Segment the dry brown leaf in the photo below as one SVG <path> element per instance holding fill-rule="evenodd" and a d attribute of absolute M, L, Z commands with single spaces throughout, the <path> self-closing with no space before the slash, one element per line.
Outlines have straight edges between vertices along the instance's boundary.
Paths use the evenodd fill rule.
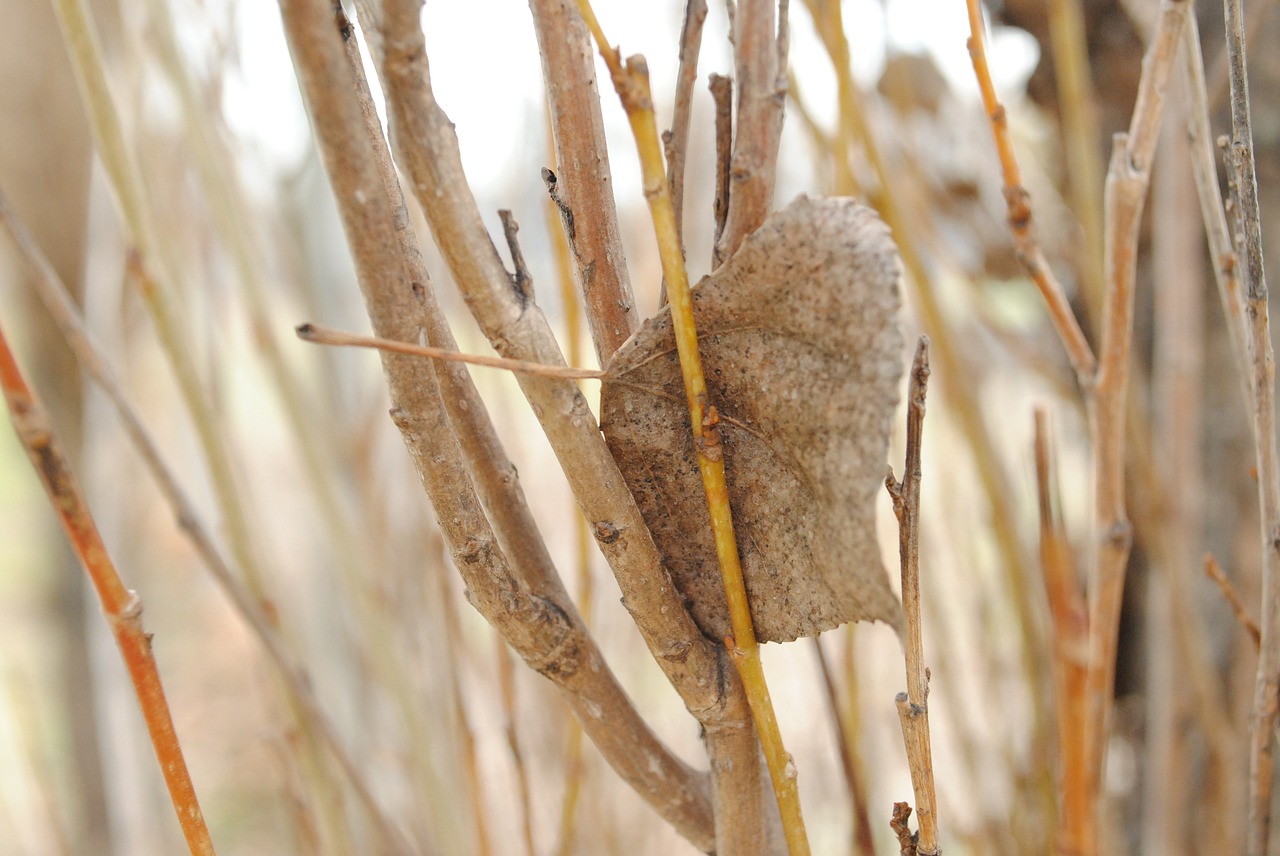
<path fill-rule="evenodd" d="M 763 641 L 789 641 L 856 620 L 881 620 L 900 627 L 901 607 L 890 589 L 875 538 L 875 499 L 885 476 L 889 432 L 902 372 L 902 339 L 898 326 L 900 262 L 887 228 L 872 211 L 849 200 L 800 198 L 770 218 L 723 267 L 693 288 L 694 311 L 710 401 L 718 409 L 734 521 L 757 637 Z M 613 357 L 602 390 L 601 423 L 607 442 L 697 623 L 713 639 L 731 635 L 730 624 L 696 457 L 668 309 L 648 321 Z"/>

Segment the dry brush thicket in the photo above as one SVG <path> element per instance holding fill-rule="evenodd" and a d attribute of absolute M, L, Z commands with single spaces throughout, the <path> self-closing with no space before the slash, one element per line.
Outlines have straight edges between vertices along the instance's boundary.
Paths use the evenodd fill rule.
<path fill-rule="evenodd" d="M 1271 820 L 1280 676 L 1280 482 L 1275 439 L 1274 365 L 1263 254 L 1280 224 L 1280 10 L 1271 2 L 1008 0 L 987 12 L 1038 45 L 1041 60 L 1024 87 L 1007 86 L 978 0 L 949 0 L 974 75 L 945 78 L 931 57 L 884 43 L 884 62 L 863 61 L 876 8 L 838 1 L 621 4 L 536 0 L 490 11 L 520 18 L 527 51 L 502 56 L 496 18 L 442 27 L 444 5 L 411 0 L 279 0 L 279 26 L 310 132 L 288 166 L 271 168 L 226 121 L 256 84 L 244 26 L 268 27 L 241 5 L 53 0 L 5 9 L 20 49 L 0 52 L 0 379 L 18 439 L 0 443 L 0 851 L 34 853 L 372 853 L 1063 854 L 1280 852 Z M 505 139 L 476 141 L 448 98 L 495 66 L 499 83 L 472 96 L 506 119 Z M 466 150 L 481 143 L 509 154 L 477 166 Z M 540 70 L 543 94 L 534 109 L 518 93 Z"/>

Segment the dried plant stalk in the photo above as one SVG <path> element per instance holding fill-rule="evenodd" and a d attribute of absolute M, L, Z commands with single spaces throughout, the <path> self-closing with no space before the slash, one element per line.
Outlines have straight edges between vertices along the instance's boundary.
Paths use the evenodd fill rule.
<path fill-rule="evenodd" d="M 659 249 L 688 410 L 720 570 L 726 594 L 733 635 L 725 640 L 743 684 L 773 785 L 789 850 L 792 856 L 805 856 L 809 850 L 799 799 L 795 768 L 783 745 L 761 663 L 734 530 L 715 405 L 709 401 L 693 316 L 693 305 L 683 254 L 663 165 L 646 64 L 642 56 L 631 56 L 624 66 L 619 52 L 610 46 L 587 0 L 579 0 L 579 8 L 608 67 L 631 126 L 641 165 L 645 195 L 649 205 Z"/>
<path fill-rule="evenodd" d="M 1126 515 L 1124 486 L 1127 397 L 1138 233 L 1161 118 L 1165 90 L 1187 13 L 1187 0 L 1163 0 L 1156 30 L 1143 61 L 1143 72 L 1128 134 L 1115 135 L 1104 195 L 1106 233 L 1104 253 L 1105 295 L 1100 353 L 1095 372 L 1090 362 L 1092 357 L 1056 283 L 1034 244 L 1027 244 L 1031 214 L 1025 192 L 1018 192 L 1016 161 L 1007 137 L 1003 109 L 996 101 L 982 46 L 982 16 L 976 0 L 970 0 L 970 51 L 998 143 L 1010 207 L 1010 222 L 1029 270 L 1050 307 L 1055 324 L 1088 397 L 1095 477 L 1095 550 L 1089 554 L 1089 665 L 1086 683 L 1087 704 L 1084 742 L 1072 750 L 1084 752 L 1092 811 L 1097 812 L 1112 706 L 1120 608 L 1133 530 Z M 1098 828 L 1096 824 L 1087 853 L 1096 852 Z"/>
<path fill-rule="evenodd" d="M 384 355 L 384 368 L 394 404 L 393 413 L 426 488 L 440 510 L 442 532 L 470 592 L 472 603 L 493 623 L 527 663 L 557 684 L 602 752 L 622 777 L 685 836 L 702 848 L 713 845 L 712 813 L 703 778 L 670 753 L 637 715 L 583 627 L 570 600 L 546 576 L 527 579 L 514 572 L 478 501 L 430 363 L 398 355 Z M 418 296 L 430 285 L 408 276 L 394 202 L 363 117 L 344 43 L 353 40 L 353 29 L 340 10 L 303 0 L 282 3 L 283 18 L 315 130 L 340 209 L 374 330 L 381 337 L 417 342 L 424 320 Z M 389 10 L 387 31 L 401 35 L 418 29 L 415 4 L 404 27 L 395 10 Z M 388 67 L 406 59 L 391 38 L 385 41 Z"/>
<path fill-rule="evenodd" d="M 126 588 L 108 554 L 69 465 L 62 452 L 44 408 L 27 385 L 0 328 L 0 383 L 17 433 L 80 560 L 92 583 L 133 684 L 155 754 L 187 846 L 194 856 L 212 856 L 215 852 L 181 749 L 152 651 L 151 636 L 142 629 L 142 602 L 138 594 Z"/>
<path fill-rule="evenodd" d="M 559 209 L 600 364 L 604 365 L 616 349 L 638 328 L 640 321 L 624 258 L 618 224 L 590 38 L 571 0 L 533 0 L 530 5 L 539 45 L 556 151 L 556 170 L 552 195 Z"/>
<path fill-rule="evenodd" d="M 1100 799 L 1102 774 L 1110 728 L 1121 603 L 1132 534 L 1125 507 L 1124 475 L 1127 402 L 1138 235 L 1162 113 L 1164 94 L 1187 15 L 1187 0 L 1162 0 L 1156 32 L 1144 57 L 1142 74 L 1129 132 L 1115 137 L 1104 194 L 1106 233 L 1104 268 L 1108 291 L 1104 308 L 1099 366 L 1090 415 L 1095 461 L 1095 551 L 1089 555 L 1090 644 L 1086 738 L 1089 775 L 1095 799 Z"/>
<path fill-rule="evenodd" d="M 1087 852 L 1094 838 L 1094 813 L 1084 751 L 1086 699 L 1085 686 L 1088 664 L 1088 615 L 1085 597 L 1078 584 L 1068 538 L 1059 516 L 1046 413 L 1038 408 L 1035 413 L 1035 459 L 1040 529 L 1040 561 L 1053 623 L 1053 639 L 1060 808 L 1055 848 L 1059 856 L 1077 856 Z"/>
<path fill-rule="evenodd" d="M 1224 0 L 1231 99 L 1232 131 L 1228 169 L 1232 178 L 1239 268 L 1246 300 L 1247 333 L 1244 337 L 1252 396 L 1252 416 L 1262 541 L 1262 600 L 1260 616 L 1261 642 L 1255 685 L 1249 752 L 1250 783 L 1247 852 L 1252 856 L 1261 856 L 1269 851 L 1270 843 L 1276 725 L 1280 715 L 1280 536 L 1280 470 L 1275 433 L 1275 362 L 1268 315 L 1269 292 L 1265 277 L 1258 192 L 1251 123 L 1243 14 L 1241 0 Z"/>
<path fill-rule="evenodd" d="M 885 481 L 899 525 L 899 538 L 903 608 L 905 616 L 905 656 L 907 692 L 897 694 L 896 701 L 916 802 L 918 833 L 915 843 L 918 856 L 939 856 L 941 850 L 937 818 L 937 804 L 928 715 L 928 670 L 924 662 L 919 569 L 919 513 L 922 435 L 929 368 L 928 351 L 929 339 L 922 336 L 917 347 L 911 370 L 908 397 L 908 421 L 905 465 L 902 479 L 896 481 L 891 468 Z"/>
<path fill-rule="evenodd" d="M 778 147 L 780 142 L 785 100 L 788 41 L 788 2 L 781 0 L 775 13 L 774 0 L 742 0 L 737 6 L 732 21 L 738 103 L 735 119 L 736 129 L 731 166 L 732 187 L 725 228 L 716 245 L 715 258 L 726 261 L 747 236 L 762 224 L 772 209 Z"/>
<path fill-rule="evenodd" d="M 168 504 L 178 527 L 185 533 L 212 576 L 258 638 L 291 697 L 341 767 L 373 821 L 386 838 L 394 838 L 393 827 L 373 795 L 366 777 L 343 743 L 334 724 L 321 707 L 306 670 L 291 651 L 272 618 L 222 555 L 192 502 L 169 467 L 163 462 L 156 444 L 112 369 L 91 339 L 65 285 L 10 208 L 0 190 L 0 220 L 31 269 L 38 295 L 54 319 L 81 367 L 92 377 L 115 407 L 123 427 Z"/>
<path fill-rule="evenodd" d="M 1097 367 L 1096 359 L 1071 308 L 1065 292 L 1045 258 L 1036 233 L 1029 194 L 1023 185 L 1008 126 L 1006 112 L 997 97 L 986 58 L 982 13 L 979 0 L 967 0 L 970 28 L 970 35 L 967 44 L 986 110 L 992 125 L 1004 180 L 1003 192 L 1008 206 L 1008 220 L 1020 258 L 1045 301 L 1054 327 L 1067 350 L 1068 356 L 1082 386 L 1087 389 L 1091 387 Z"/>
<path fill-rule="evenodd" d="M 703 26 L 707 13 L 706 0 L 686 0 L 680 42 L 676 89 L 671 129 L 663 135 L 667 166 L 667 177 L 678 232 L 683 243 L 683 219 L 684 175 L 692 108 L 693 87 L 696 80 Z"/>

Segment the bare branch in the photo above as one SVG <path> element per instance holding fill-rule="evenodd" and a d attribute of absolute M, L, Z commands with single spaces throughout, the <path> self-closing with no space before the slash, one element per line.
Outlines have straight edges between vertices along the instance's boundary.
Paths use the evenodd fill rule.
<path fill-rule="evenodd" d="M 683 227 L 684 172 L 692 107 L 692 91 L 696 80 L 703 26 L 707 13 L 706 0 L 687 0 L 680 39 L 679 62 L 671 130 L 664 137 L 667 165 L 667 179 L 671 195 L 677 229 L 683 245 Z"/>
<path fill-rule="evenodd" d="M 761 225 L 772 208 L 778 146 L 780 141 L 786 90 L 786 27 L 778 28 L 774 0 L 742 0 L 732 20 L 738 100 L 731 177 L 733 187 L 724 234 L 717 243 L 715 256 L 723 261 L 732 255 L 745 237 Z"/>
<path fill-rule="evenodd" d="M 730 166 L 732 153 L 733 127 L 732 101 L 733 89 L 732 78 L 712 73 L 709 80 L 709 86 L 715 105 L 715 146 L 716 168 L 714 206 L 713 212 L 714 218 L 713 269 L 718 267 L 727 259 L 721 255 L 721 241 L 726 225 L 732 190 L 730 178 Z"/>
<path fill-rule="evenodd" d="M 540 50 L 556 151 L 557 204 L 561 211 L 579 285 L 600 364 L 605 365 L 612 354 L 638 328 L 640 321 L 628 275 L 619 231 L 591 40 L 571 0 L 531 0 L 530 5 Z"/>
<path fill-rule="evenodd" d="M 927 337 L 921 336 L 915 355 L 909 383 L 906 458 L 902 479 L 895 481 L 891 469 L 885 481 L 899 525 L 903 612 L 906 630 L 904 637 L 907 692 L 898 694 L 896 699 L 917 806 L 918 837 L 915 843 L 919 856 L 937 856 L 942 852 L 938 841 L 937 806 L 928 720 L 928 670 L 924 663 L 919 570 L 919 513 L 922 434 L 929 367 Z"/>
<path fill-rule="evenodd" d="M 392 415 L 403 435 L 424 484 L 439 509 L 442 532 L 475 604 L 531 666 L 555 681 L 613 768 L 665 816 L 699 843 L 710 844 L 711 812 L 703 779 L 671 754 L 643 723 L 605 665 L 570 602 L 552 577 L 528 579 L 514 573 L 481 507 L 429 362 L 397 355 L 383 355 L 384 369 L 394 404 Z M 374 330 L 381 337 L 416 342 L 424 322 L 420 298 L 429 287 L 406 273 L 415 267 L 403 252 L 395 202 L 374 149 L 382 147 L 362 119 L 354 71 L 343 43 L 353 41 L 351 26 L 340 11 L 306 0 L 287 0 L 281 5 L 287 34 L 352 251 Z M 416 4 L 411 4 L 409 29 L 418 32 Z M 513 299 L 520 299 L 503 272 L 504 286 Z"/>

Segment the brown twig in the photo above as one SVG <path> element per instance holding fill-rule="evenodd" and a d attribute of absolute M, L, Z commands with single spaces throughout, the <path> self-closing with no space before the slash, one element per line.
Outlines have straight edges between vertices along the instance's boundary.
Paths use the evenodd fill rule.
<path fill-rule="evenodd" d="M 531 0 L 530 7 L 539 44 L 556 151 L 557 203 L 560 208 L 599 362 L 603 366 L 617 349 L 639 326 L 640 321 L 625 262 L 614 198 L 591 40 L 571 0 Z"/>
<path fill-rule="evenodd" d="M 1246 296 L 1247 336 L 1253 411 L 1253 425 L 1262 543 L 1262 602 L 1260 614 L 1261 637 L 1254 696 L 1250 741 L 1250 784 L 1247 852 L 1252 856 L 1261 856 L 1269 849 L 1270 837 L 1276 723 L 1280 713 L 1280 472 L 1275 434 L 1275 362 L 1268 317 L 1269 292 L 1265 277 L 1258 192 L 1251 125 L 1243 14 L 1240 0 L 1224 0 L 1232 117 L 1229 173 L 1234 179 L 1233 207 L 1237 217 L 1237 253 L 1241 262 L 1239 271 Z"/>
<path fill-rule="evenodd" d="M 534 809 L 531 798 L 530 780 L 518 724 L 520 717 L 516 695 L 515 674 L 510 651 L 504 644 L 495 648 L 504 732 L 515 775 L 520 819 L 520 826 L 523 838 L 525 856 L 534 856 L 537 852 L 534 841 L 533 824 Z"/>
<path fill-rule="evenodd" d="M 1164 94 L 1189 4 L 1184 0 L 1162 0 L 1157 28 L 1143 60 L 1143 70 L 1129 132 L 1115 136 L 1104 195 L 1106 234 L 1104 266 L 1108 290 L 1104 307 L 1101 355 L 1090 415 L 1095 461 L 1095 545 L 1089 566 L 1090 640 L 1086 750 L 1089 754 L 1089 774 L 1095 800 L 1102 796 L 1101 779 L 1110 729 L 1120 613 L 1132 532 L 1126 513 L 1124 484 L 1127 392 L 1129 376 L 1138 235 L 1162 113 Z"/>
<path fill-rule="evenodd" d="M 212 576 L 258 638 L 296 705 L 301 708 L 343 770 L 376 825 L 389 830 L 392 826 L 375 799 L 363 771 L 358 767 L 315 695 L 306 670 L 289 649 L 273 617 L 232 568 L 214 542 L 197 509 L 162 458 L 154 439 L 126 394 L 118 378 L 90 337 L 70 294 L 16 215 L 9 209 L 4 193 L 0 190 L 0 220 L 30 268 L 38 295 L 52 316 L 80 364 L 111 401 L 125 431 L 165 499 L 179 528 L 185 533 Z"/>
<path fill-rule="evenodd" d="M 910 831 L 909 820 L 913 810 L 907 802 L 894 802 L 890 825 L 898 841 L 900 849 L 900 856 L 917 856 L 916 835 Z"/>
<path fill-rule="evenodd" d="M 1260 650 L 1261 640 L 1261 631 L 1257 623 L 1249 613 L 1248 609 L 1240 595 L 1215 558 L 1210 554 L 1206 554 L 1204 558 L 1204 573 L 1217 585 L 1242 628 L 1251 639 L 1256 650 Z"/>
<path fill-rule="evenodd" d="M 619 774 L 680 830 L 700 845 L 711 844 L 711 810 L 703 778 L 669 752 L 639 717 L 604 662 L 569 601 L 547 570 L 516 574 L 477 497 L 431 365 L 402 356 L 384 355 L 384 369 L 394 405 L 392 413 L 426 488 L 435 501 L 444 537 L 476 607 L 495 625 L 526 662 L 556 683 L 598 746 Z M 375 333 L 382 337 L 417 342 L 424 319 L 420 299 L 430 284 L 409 276 L 418 260 L 406 259 L 398 224 L 405 221 L 375 151 L 386 144 L 375 141 L 361 113 L 355 75 L 344 44 L 354 41 L 352 27 L 341 11 L 303 0 L 287 0 L 281 5 L 289 42 L 354 258 Z M 387 10 L 386 66 L 409 64 L 387 33 L 399 39 L 418 28 L 416 3 Z M 519 305 L 523 304 L 503 271 L 501 288 Z M 486 247 L 501 270 L 491 243 Z"/>
<path fill-rule="evenodd" d="M 1143 60 L 1143 71 L 1129 132 L 1115 136 L 1104 196 L 1105 222 L 1104 272 L 1107 289 L 1096 374 L 1091 369 L 1091 355 L 1051 273 L 1037 259 L 1038 247 L 1021 245 L 1024 259 L 1046 300 L 1090 403 L 1090 435 L 1093 441 L 1095 474 L 1095 547 L 1089 561 L 1089 668 L 1087 676 L 1087 712 L 1084 750 L 1095 813 L 1101 792 L 1101 774 L 1110 727 L 1119 618 L 1132 529 L 1126 514 L 1124 485 L 1129 367 L 1138 233 L 1162 111 L 1165 90 L 1189 5 L 1185 0 L 1162 0 L 1157 28 Z M 1021 186 L 1002 108 L 996 101 L 982 46 L 982 17 L 976 0 L 968 0 L 971 27 L 970 52 L 995 133 L 1004 171 L 1011 226 L 1017 231 L 1031 224 L 1028 200 Z"/>
<path fill-rule="evenodd" d="M 1004 581 L 1019 630 L 1021 663 L 1027 687 L 1047 687 L 1048 670 L 1038 615 L 1043 613 L 1024 570 L 1029 561 L 1012 521 L 1017 517 L 1011 499 L 1016 493 L 1001 462 L 977 396 L 977 384 L 970 382 L 976 371 L 944 316 L 935 280 L 915 234 L 913 215 L 903 197 L 902 184 L 884 158 L 851 70 L 850 52 L 841 14 L 841 4 L 805 0 L 838 79 L 846 80 L 837 87 L 840 98 L 841 130 L 856 135 L 882 191 L 874 202 L 893 232 L 923 326 L 931 340 L 931 360 L 938 366 L 938 378 L 962 429 L 989 507 L 994 538 L 999 550 Z M 1033 692 L 1036 745 L 1047 745 L 1051 729 L 1044 692 Z M 1046 801 L 1053 798 L 1051 775 L 1046 766 L 1038 774 L 1039 795 Z M 846 158 L 855 139 L 848 139 L 836 146 Z"/>
<path fill-rule="evenodd" d="M 108 554 L 70 466 L 62 452 L 44 408 L 27 385 L 0 328 L 0 382 L 15 429 L 96 592 L 105 617 L 133 684 L 156 757 L 186 843 L 193 856 L 212 856 L 215 850 L 195 793 L 168 706 L 152 650 L 151 637 L 142 627 L 142 602 L 138 594 L 126 588 Z"/>
<path fill-rule="evenodd" d="M 1068 539 L 1059 516 L 1046 413 L 1038 408 L 1035 413 L 1035 460 L 1040 527 L 1040 562 L 1053 623 L 1054 672 L 1057 709 L 1056 722 L 1058 731 L 1060 814 L 1055 844 L 1057 853 L 1063 856 L 1077 856 L 1087 852 L 1094 838 L 1094 814 L 1084 751 L 1086 698 L 1085 688 L 1088 660 L 1088 617 L 1086 599 L 1079 587 Z"/>
<path fill-rule="evenodd" d="M 588 0 L 579 0 L 579 8 L 609 71 L 633 132 L 660 256 L 691 429 L 717 557 L 733 633 L 724 643 L 740 679 L 771 779 L 785 837 L 792 856 L 807 856 L 809 848 L 797 787 L 795 765 L 785 750 L 764 673 L 746 591 L 730 504 L 716 408 L 708 398 L 708 388 L 703 371 L 688 276 L 664 172 L 647 67 L 643 56 L 631 56 L 624 64 L 618 50 L 610 46 Z M 717 834 L 733 832 L 735 853 L 759 846 L 756 823 L 763 823 L 763 815 L 753 812 L 735 818 L 731 812 L 717 818 Z M 734 744 L 736 770 L 721 766 L 713 756 L 713 770 L 734 776 L 724 782 L 740 799 L 756 790 L 747 775 L 751 768 L 742 765 L 750 759 L 740 755 L 749 745 L 741 736 Z M 749 808 L 745 801 L 737 810 Z"/>
<path fill-rule="evenodd" d="M 727 260 L 746 237 L 763 223 L 772 207 L 778 146 L 780 141 L 786 90 L 787 4 L 783 1 L 775 11 L 774 0 L 741 0 L 732 19 L 732 37 L 734 48 L 738 102 L 731 172 L 733 187 L 724 232 L 716 246 L 715 258 Z"/>
<path fill-rule="evenodd" d="M 856 753 L 857 731 L 849 727 L 842 712 L 836 687 L 828 659 L 818 638 L 812 638 L 811 641 L 823 680 L 823 687 L 839 750 L 842 770 L 849 793 L 853 827 L 853 847 L 858 856 L 874 856 L 875 849 L 870 822 L 865 775 Z"/>
<path fill-rule="evenodd" d="M 491 356 L 467 354 L 435 347 L 418 345 L 375 337 L 371 337 L 348 333 L 314 323 L 305 323 L 295 328 L 298 338 L 311 343 L 331 346 L 360 347 L 438 360 L 475 365 L 544 377 L 563 379 L 603 379 L 606 375 L 604 371 L 542 364 Z"/>
<path fill-rule="evenodd" d="M 1055 79 L 1060 99 L 1063 140 L 1068 170 L 1067 192 L 1072 203 L 1073 212 L 1081 226 L 1080 257 L 1075 266 L 1079 276 L 1087 319 L 1096 326 L 1101 317 L 1105 286 L 1102 280 L 1103 233 L 1102 169 L 1097 147 L 1098 133 L 1097 106 L 1090 74 L 1088 44 L 1085 32 L 1083 4 L 1080 0 L 1049 0 L 1049 33 L 1052 45 Z"/>
<path fill-rule="evenodd" d="M 1065 293 L 1045 258 L 1036 233 L 1029 194 L 1023 185 L 1007 121 L 1007 114 L 997 97 L 986 58 L 981 8 L 978 0 L 967 0 L 970 25 L 970 36 L 967 43 L 987 114 L 991 121 L 1004 179 L 1004 194 L 1008 208 L 1008 221 L 1020 258 L 1044 299 L 1052 322 L 1065 348 L 1082 387 L 1088 389 L 1095 380 L 1097 361 L 1070 306 Z"/>
<path fill-rule="evenodd" d="M 896 481 L 891 468 L 885 481 L 899 525 L 903 609 L 905 621 L 905 652 L 907 692 L 898 694 L 896 700 L 915 795 L 919 830 L 916 846 L 920 856 L 938 856 L 941 852 L 938 836 L 936 791 L 933 773 L 928 715 L 928 670 L 924 664 L 919 569 L 919 515 L 922 433 L 929 373 L 928 338 L 922 335 L 913 361 L 909 384 L 906 458 L 902 479 Z"/>
<path fill-rule="evenodd" d="M 1232 341 L 1246 401 L 1252 411 L 1253 386 L 1248 375 L 1250 363 L 1245 302 L 1238 274 L 1238 261 L 1228 228 L 1218 180 L 1209 102 L 1206 95 L 1205 72 L 1197 23 L 1194 16 L 1190 16 L 1184 31 L 1184 42 L 1182 51 L 1185 88 L 1188 101 L 1186 115 L 1191 164 L 1214 273 L 1229 335 Z"/>
<path fill-rule="evenodd" d="M 675 215 L 676 227 L 683 244 L 683 219 L 684 175 L 692 108 L 692 92 L 696 81 L 703 26 L 707 13 L 706 0 L 686 0 L 685 10 L 680 38 L 679 60 L 671 130 L 663 136 L 667 165 L 667 179 Z"/>
<path fill-rule="evenodd" d="M 709 87 L 715 106 L 715 147 L 716 171 L 713 210 L 714 222 L 712 268 L 718 268 L 725 260 L 720 251 L 720 241 L 725 229 L 732 192 L 730 177 L 730 165 L 732 153 L 733 127 L 732 99 L 733 95 L 733 82 L 731 77 L 712 74 L 709 79 Z"/>

